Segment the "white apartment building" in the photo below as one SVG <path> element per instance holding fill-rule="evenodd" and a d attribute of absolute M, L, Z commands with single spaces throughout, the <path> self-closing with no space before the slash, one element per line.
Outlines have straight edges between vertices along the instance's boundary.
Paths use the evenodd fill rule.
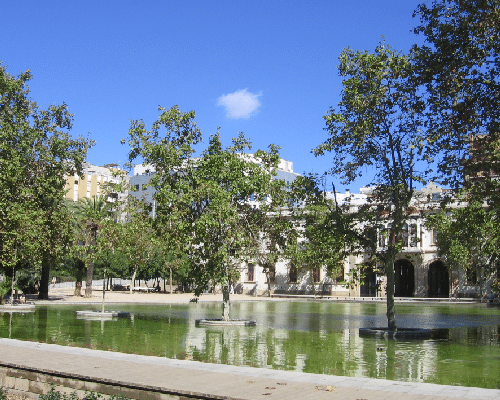
<path fill-rule="evenodd" d="M 156 205 L 153 197 L 154 193 L 154 188 L 147 186 L 154 172 L 154 167 L 150 165 L 138 164 L 133 168 L 133 175 L 129 177 L 130 194 L 140 200 L 143 201 L 152 206 L 152 214 L 155 215 Z M 278 168 L 277 173 L 274 179 L 283 180 L 288 184 L 294 181 L 300 174 L 293 171 L 293 162 L 281 159 Z M 251 159 L 254 155 L 247 154 Z"/>

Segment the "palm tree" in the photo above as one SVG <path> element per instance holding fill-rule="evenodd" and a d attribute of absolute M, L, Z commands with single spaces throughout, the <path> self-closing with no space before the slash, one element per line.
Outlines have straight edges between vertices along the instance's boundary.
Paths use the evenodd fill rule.
<path fill-rule="evenodd" d="M 94 265 L 94 249 L 96 242 L 97 236 L 104 220 L 113 216 L 113 211 L 112 204 L 107 201 L 107 197 L 102 195 L 89 198 L 81 198 L 75 205 L 75 215 L 79 223 L 82 241 L 87 257 L 87 270 L 85 296 L 87 298 L 92 296 L 92 285 Z"/>

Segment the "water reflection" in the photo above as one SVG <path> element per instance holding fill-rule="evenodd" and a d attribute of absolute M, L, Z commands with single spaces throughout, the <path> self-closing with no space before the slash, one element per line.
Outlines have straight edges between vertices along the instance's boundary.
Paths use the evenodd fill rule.
<path fill-rule="evenodd" d="M 232 318 L 257 320 L 257 327 L 196 327 L 196 320 L 202 318 L 217 318 L 220 314 L 219 304 L 123 306 L 122 310 L 132 313 L 133 318 L 100 321 L 80 320 L 76 318 L 74 306 L 37 307 L 36 312 L 29 314 L 0 314 L 0 336 L 98 349 L 201 361 L 316 373 L 495 388 L 500 385 L 500 347 L 498 310 L 471 306 L 398 306 L 398 325 L 406 327 L 436 328 L 432 340 L 397 341 L 380 338 L 361 338 L 358 333 L 360 327 L 385 326 L 385 306 L 378 304 L 366 304 L 319 302 L 247 302 L 233 305 Z"/>

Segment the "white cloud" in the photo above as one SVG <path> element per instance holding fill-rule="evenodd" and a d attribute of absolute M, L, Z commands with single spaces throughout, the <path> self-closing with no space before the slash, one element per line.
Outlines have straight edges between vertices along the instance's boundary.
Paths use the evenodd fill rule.
<path fill-rule="evenodd" d="M 233 119 L 248 118 L 255 113 L 261 104 L 258 98 L 263 94 L 259 93 L 255 94 L 247 91 L 247 88 L 233 93 L 223 95 L 218 98 L 217 105 L 223 105 L 226 109 L 226 117 Z"/>

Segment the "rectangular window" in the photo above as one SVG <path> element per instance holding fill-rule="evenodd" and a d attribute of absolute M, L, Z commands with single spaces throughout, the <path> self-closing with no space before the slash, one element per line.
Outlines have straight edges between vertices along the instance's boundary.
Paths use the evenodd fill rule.
<path fill-rule="evenodd" d="M 316 283 L 320 282 L 320 270 L 319 268 L 315 268 L 311 271 L 313 282 Z"/>
<path fill-rule="evenodd" d="M 371 226 L 368 226 L 364 228 L 364 235 L 365 237 L 368 242 L 367 246 L 365 247 L 365 251 L 370 251 L 373 244 L 376 244 L 377 240 L 377 229 Z"/>
<path fill-rule="evenodd" d="M 334 279 L 336 283 L 343 282 L 345 280 L 344 275 L 344 267 L 342 266 L 337 273 L 337 274 L 334 278 Z"/>
<path fill-rule="evenodd" d="M 477 279 L 477 275 L 476 271 L 472 268 L 467 268 L 466 271 L 466 284 L 469 285 L 477 285 L 478 281 Z"/>
<path fill-rule="evenodd" d="M 435 229 L 433 229 L 431 235 L 431 244 L 432 246 L 436 246 L 437 244 L 437 230 Z"/>
<path fill-rule="evenodd" d="M 417 225 L 413 223 L 409 225 L 405 223 L 403 226 L 401 233 L 401 242 L 403 247 L 416 247 L 417 245 Z"/>
<path fill-rule="evenodd" d="M 390 244 L 394 244 L 396 243 L 395 238 L 393 234 L 393 232 L 391 232 L 392 226 L 393 225 L 389 224 L 384 228 L 383 226 L 380 230 L 379 239 L 379 245 L 380 247 L 384 247 Z"/>
<path fill-rule="evenodd" d="M 269 267 L 268 270 L 268 283 L 275 283 L 276 281 L 276 274 L 275 267 Z"/>
<path fill-rule="evenodd" d="M 289 273 L 289 282 L 292 283 L 297 283 L 297 270 L 295 266 L 290 266 Z"/>
<path fill-rule="evenodd" d="M 392 229 L 392 224 L 388 224 L 386 231 L 387 233 L 387 243 L 393 245 L 397 244 L 396 243 L 396 236 L 393 230 Z"/>
<path fill-rule="evenodd" d="M 254 265 L 252 264 L 248 264 L 247 269 L 247 281 L 252 282 L 254 281 Z"/>
<path fill-rule="evenodd" d="M 401 232 L 402 244 L 403 247 L 408 247 L 409 232 L 408 228 L 408 224 L 404 224 Z"/>
<path fill-rule="evenodd" d="M 386 236 L 387 232 L 385 228 L 382 227 L 379 232 L 379 244 L 378 242 L 379 247 L 385 247 L 386 245 Z"/>
<path fill-rule="evenodd" d="M 410 224 L 409 229 L 409 241 L 410 247 L 417 247 L 417 224 Z"/>

